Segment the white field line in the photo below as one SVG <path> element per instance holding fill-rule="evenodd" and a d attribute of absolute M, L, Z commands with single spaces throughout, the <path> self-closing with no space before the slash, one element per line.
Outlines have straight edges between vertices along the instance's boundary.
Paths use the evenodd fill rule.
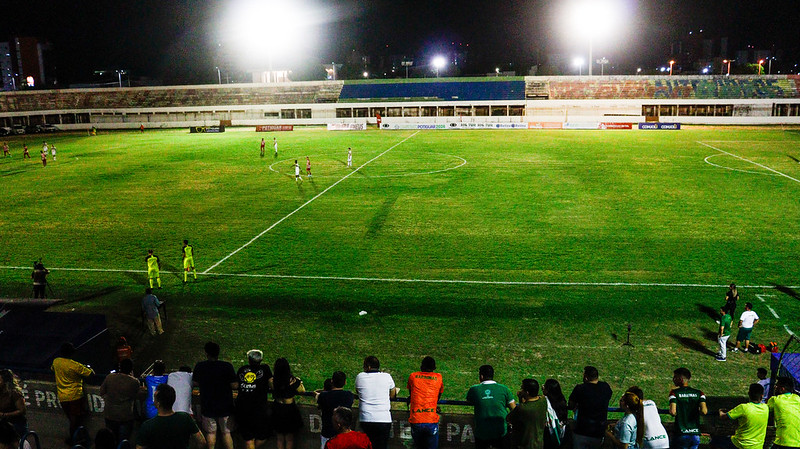
<path fill-rule="evenodd" d="M 264 230 L 249 241 L 220 260 L 204 271 L 201 274 L 207 274 L 223 262 L 251 244 L 278 225 L 311 203 L 331 189 L 363 168 L 372 162 L 416 135 L 421 131 L 418 131 L 399 142 L 393 145 L 378 155 L 366 162 L 349 173 L 312 198 Z"/>
<path fill-rule="evenodd" d="M 800 183 L 800 180 L 785 174 L 772 168 L 737 155 L 725 151 L 712 145 L 705 143 L 701 141 L 697 141 L 697 143 L 736 158 L 745 161 L 779 175 L 789 179 L 798 183 Z"/>
<path fill-rule="evenodd" d="M 716 153 L 708 156 L 703 160 L 708 164 L 720 168 L 728 170 L 740 172 L 745 173 L 761 175 L 768 176 L 777 176 L 777 174 L 760 172 L 748 170 L 737 169 L 717 164 L 713 163 L 708 159 L 721 156 L 726 156 L 720 153 Z"/>
<path fill-rule="evenodd" d="M 789 334 L 796 337 L 795 333 L 790 330 L 787 324 L 783 326 L 787 333 Z"/>
<path fill-rule="evenodd" d="M 684 288 L 727 288 L 728 284 L 671 283 L 643 283 L 621 282 L 558 282 L 536 281 L 499 281 L 477 280 L 439 279 L 419 279 L 337 276 L 292 275 L 270 274 L 226 273 L 197 273 L 202 276 L 256 278 L 337 281 L 400 283 L 445 284 L 540 286 L 613 287 Z M 50 271 L 100 272 L 139 273 L 145 274 L 148 270 L 118 269 L 77 268 L 66 268 L 50 267 Z M 742 288 L 765 289 L 776 289 L 775 285 L 738 285 Z M 0 266 L 0 270 L 32 270 L 30 266 Z M 159 273 L 172 274 L 181 274 L 183 270 L 176 272 L 161 269 Z M 800 286 L 783 286 L 787 288 L 800 289 Z"/>
<path fill-rule="evenodd" d="M 448 171 L 454 170 L 459 168 L 468 163 L 467 160 L 458 156 L 432 152 L 429 154 L 434 154 L 456 158 L 461 160 L 460 164 L 456 166 L 447 168 L 425 172 L 414 172 L 391 175 L 369 175 L 367 179 L 401 177 L 414 176 L 418 176 L 442 173 Z M 277 161 L 269 166 L 270 170 L 278 174 L 282 174 L 285 176 L 292 176 L 290 173 L 281 173 L 273 168 L 275 165 L 289 161 L 292 159 L 283 159 L 285 160 Z M 314 179 L 325 178 L 333 178 L 337 176 L 329 175 L 313 176 Z M 311 155 L 310 157 L 317 156 L 315 155 Z"/>
<path fill-rule="evenodd" d="M 762 302 L 766 303 L 765 297 L 775 297 L 775 295 L 761 294 L 756 294 L 755 296 Z M 776 319 L 780 319 L 780 318 L 774 309 L 770 306 L 765 304 L 772 314 Z M 784 324 L 784 328 L 790 335 L 794 336 L 794 333 L 789 329 L 788 325 Z"/>

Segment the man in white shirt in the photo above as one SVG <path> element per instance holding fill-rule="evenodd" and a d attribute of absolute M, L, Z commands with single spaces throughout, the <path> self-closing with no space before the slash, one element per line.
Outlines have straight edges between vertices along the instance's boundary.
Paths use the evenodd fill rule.
<path fill-rule="evenodd" d="M 184 412 L 193 415 L 192 406 L 192 377 L 191 368 L 187 366 L 181 366 L 178 371 L 170 373 L 169 372 L 167 384 L 173 387 L 176 393 L 176 399 L 173 406 L 173 410 L 176 412 Z"/>
<path fill-rule="evenodd" d="M 364 371 L 358 374 L 355 381 L 355 385 L 359 402 L 360 424 L 363 431 L 367 434 L 374 449 L 387 449 L 392 420 L 390 400 L 395 398 L 398 391 L 390 374 L 381 372 L 379 361 L 376 356 L 369 356 L 365 358 L 363 367 Z"/>
<path fill-rule="evenodd" d="M 752 309 L 752 303 L 749 302 L 745 304 L 745 310 L 742 314 L 739 321 L 739 330 L 737 336 L 737 343 L 734 352 L 738 352 L 742 341 L 744 341 L 744 352 L 748 352 L 749 348 L 751 334 L 755 324 L 759 322 L 759 317 Z"/>

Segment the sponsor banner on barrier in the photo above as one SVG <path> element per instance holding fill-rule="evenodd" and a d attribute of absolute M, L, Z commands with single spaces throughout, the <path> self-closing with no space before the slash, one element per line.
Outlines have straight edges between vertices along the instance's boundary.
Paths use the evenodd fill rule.
<path fill-rule="evenodd" d="M 564 124 L 563 122 L 529 122 L 528 125 L 528 129 L 562 129 Z"/>
<path fill-rule="evenodd" d="M 190 133 L 218 133 L 225 132 L 225 126 L 199 126 L 190 128 Z"/>
<path fill-rule="evenodd" d="M 681 130 L 681 123 L 665 123 L 657 122 L 653 123 L 649 122 L 647 123 L 639 123 L 638 129 L 643 130 Z"/>
<path fill-rule="evenodd" d="M 621 129 L 630 130 L 633 128 L 633 124 L 631 123 L 607 122 L 603 122 L 599 124 L 599 129 Z"/>
<path fill-rule="evenodd" d="M 408 123 L 387 123 L 383 122 L 380 129 L 399 130 L 442 130 L 451 129 L 455 130 L 466 129 L 528 129 L 528 123 L 467 123 L 453 122 L 445 124 L 430 124 Z"/>
<path fill-rule="evenodd" d="M 293 125 L 256 125 L 256 132 L 266 132 L 287 131 L 293 131 Z"/>
<path fill-rule="evenodd" d="M 595 122 L 567 122 L 563 124 L 563 129 L 584 130 L 595 130 L 599 129 L 599 123 Z"/>
<path fill-rule="evenodd" d="M 362 131 L 367 129 L 366 121 L 362 123 L 329 123 L 326 128 L 330 131 Z"/>

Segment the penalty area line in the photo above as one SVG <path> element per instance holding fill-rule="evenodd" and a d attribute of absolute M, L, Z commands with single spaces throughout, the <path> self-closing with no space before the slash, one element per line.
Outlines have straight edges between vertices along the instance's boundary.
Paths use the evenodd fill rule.
<path fill-rule="evenodd" d="M 533 286 L 597 287 L 631 287 L 664 288 L 728 288 L 727 284 L 672 283 L 601 282 L 518 281 L 465 280 L 453 279 L 422 279 L 366 277 L 270 274 L 234 273 L 197 273 L 202 276 L 252 278 L 337 281 L 401 283 L 443 284 L 492 285 Z M 50 267 L 49 271 L 104 272 L 133 273 L 147 274 L 147 270 L 121 269 L 77 268 L 66 268 Z M 777 289 L 776 285 L 740 285 L 739 288 L 770 289 Z M 31 267 L 13 266 L 0 266 L 4 270 L 31 270 Z M 183 270 L 176 272 L 161 269 L 160 273 L 171 274 L 183 273 Z M 784 288 L 800 289 L 800 286 L 780 286 Z"/>
<path fill-rule="evenodd" d="M 358 167 L 300 206 L 264 230 L 249 241 L 223 258 L 201 273 L 202 274 L 207 274 L 222 263 L 248 246 L 257 240 L 265 234 L 306 206 L 311 203 L 331 189 L 363 168 L 372 162 L 413 137 L 421 131 L 416 132 L 390 147 L 378 155 Z"/>
<path fill-rule="evenodd" d="M 785 174 L 772 168 L 767 166 L 737 155 L 723 150 L 714 146 L 701 141 L 697 141 L 697 143 L 715 150 L 719 152 L 741 160 L 752 164 L 784 177 L 796 182 L 800 184 L 800 180 Z"/>

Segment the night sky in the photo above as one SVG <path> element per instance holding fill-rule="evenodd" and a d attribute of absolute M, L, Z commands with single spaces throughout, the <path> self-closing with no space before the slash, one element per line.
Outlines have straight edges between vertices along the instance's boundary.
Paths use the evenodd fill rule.
<path fill-rule="evenodd" d="M 560 53 L 571 58 L 587 50 L 566 33 L 561 11 L 568 0 L 506 1 L 417 1 L 389 0 L 355 1 L 293 0 L 325 19 L 308 29 L 297 30 L 297 41 L 303 44 L 294 54 L 307 66 L 344 61 L 353 50 L 372 56 L 373 65 L 384 55 L 415 55 L 418 65 L 443 49 L 469 44 L 469 61 L 463 73 L 474 74 L 492 72 L 496 66 L 514 69 L 524 75 L 531 64 L 542 63 L 549 54 Z M 125 68 L 135 77 L 152 77 L 167 83 L 204 83 L 216 81 L 212 48 L 224 35 L 221 24 L 234 0 L 30 1 L 6 0 L 0 19 L 0 40 L 15 36 L 35 36 L 51 41 L 60 84 L 90 81 L 93 70 Z M 729 57 L 746 46 L 783 51 L 776 68 L 787 70 L 800 61 L 800 6 L 797 1 L 709 0 L 617 0 L 625 5 L 617 39 L 595 44 L 595 57 L 606 56 L 621 74 L 638 67 L 655 67 L 670 58 L 670 42 L 688 37 L 689 30 L 710 39 L 729 38 Z M 263 27 L 270 27 L 271 17 L 263 17 Z"/>

